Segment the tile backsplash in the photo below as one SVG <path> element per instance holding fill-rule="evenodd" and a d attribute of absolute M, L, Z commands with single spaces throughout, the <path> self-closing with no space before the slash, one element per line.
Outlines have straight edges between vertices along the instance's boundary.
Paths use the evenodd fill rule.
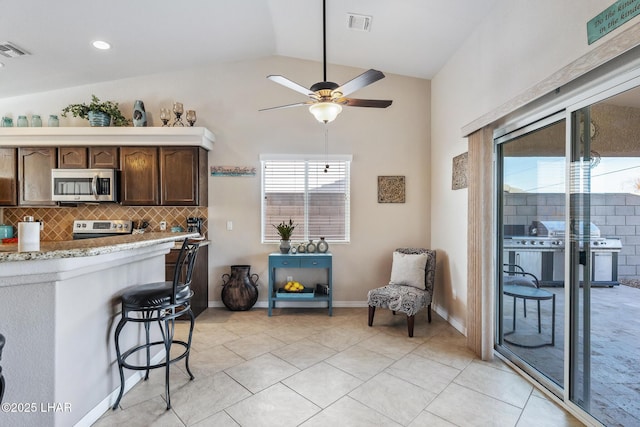
<path fill-rule="evenodd" d="M 6 207 L 2 210 L 4 224 L 15 226 L 14 233 L 17 229 L 17 225 L 24 216 L 32 216 L 37 220 L 44 221 L 44 228 L 41 234 L 41 239 L 47 241 L 71 240 L 73 223 L 75 219 L 95 220 L 104 219 L 130 220 L 135 221 L 145 220 L 149 222 L 148 231 L 160 231 L 160 221 L 167 221 L 167 232 L 173 226 L 179 225 L 186 229 L 186 217 L 203 217 L 203 232 L 207 234 L 208 226 L 208 207 L 175 207 L 159 206 L 137 207 L 122 206 L 117 204 L 101 204 L 99 205 L 83 205 L 76 207 L 56 207 L 46 208 L 26 207 L 12 208 Z"/>

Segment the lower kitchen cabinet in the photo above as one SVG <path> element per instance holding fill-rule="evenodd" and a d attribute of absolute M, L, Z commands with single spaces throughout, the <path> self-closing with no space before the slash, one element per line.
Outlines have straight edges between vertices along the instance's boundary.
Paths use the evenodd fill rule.
<path fill-rule="evenodd" d="M 191 307 L 195 317 L 205 310 L 208 306 L 208 246 L 203 244 L 199 249 L 192 277 L 192 283 L 191 287 L 194 293 L 194 295 L 191 301 Z M 173 249 L 165 256 L 165 264 L 166 280 L 171 281 L 175 270 L 175 265 L 179 255 L 180 249 Z M 179 319 L 186 320 L 185 315 Z"/>

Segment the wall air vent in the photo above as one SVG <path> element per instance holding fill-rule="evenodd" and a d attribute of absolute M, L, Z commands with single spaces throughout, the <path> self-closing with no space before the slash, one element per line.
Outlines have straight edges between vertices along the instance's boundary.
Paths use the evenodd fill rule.
<path fill-rule="evenodd" d="M 364 31 L 368 32 L 370 31 L 372 18 L 371 16 L 362 15 L 358 14 L 348 13 L 347 16 L 347 25 L 349 29 L 360 31 Z"/>
<path fill-rule="evenodd" d="M 0 42 L 0 55 L 10 58 L 21 57 L 21 56 L 30 55 L 27 51 L 23 49 L 8 41 L 3 41 L 5 42 Z"/>

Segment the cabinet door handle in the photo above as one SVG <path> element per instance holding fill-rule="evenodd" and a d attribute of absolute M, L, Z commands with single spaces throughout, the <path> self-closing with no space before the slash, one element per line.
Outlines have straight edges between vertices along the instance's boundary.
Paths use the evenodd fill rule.
<path fill-rule="evenodd" d="M 282 263 L 283 265 L 287 265 L 290 264 L 286 261 L 283 261 Z"/>
<path fill-rule="evenodd" d="M 313 266 L 314 265 L 317 265 L 319 263 L 316 261 L 312 261 Z"/>

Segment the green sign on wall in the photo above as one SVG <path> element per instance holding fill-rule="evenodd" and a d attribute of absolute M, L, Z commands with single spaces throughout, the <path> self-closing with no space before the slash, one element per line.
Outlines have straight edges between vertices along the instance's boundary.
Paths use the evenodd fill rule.
<path fill-rule="evenodd" d="M 640 13 L 640 0 L 618 0 L 615 3 L 593 18 L 587 24 L 588 45 L 591 44 L 607 34 L 630 20 Z"/>

